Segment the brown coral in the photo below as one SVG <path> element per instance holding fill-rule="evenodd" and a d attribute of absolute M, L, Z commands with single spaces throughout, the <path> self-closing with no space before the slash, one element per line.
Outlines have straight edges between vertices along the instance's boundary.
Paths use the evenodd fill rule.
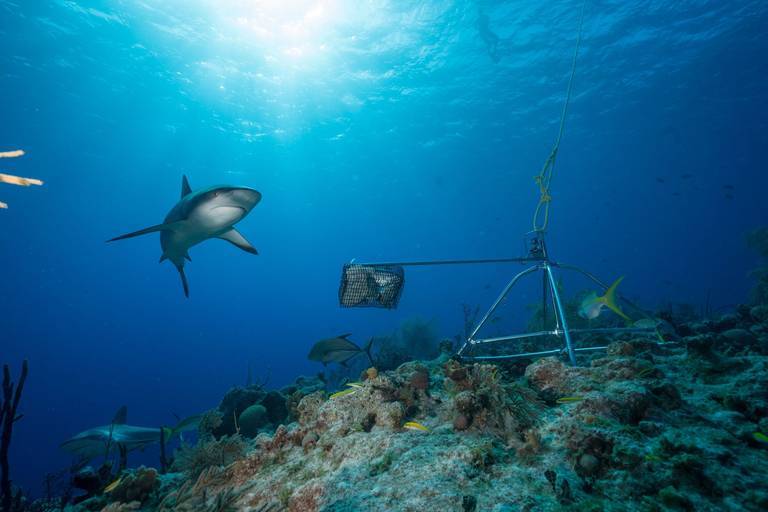
<path fill-rule="evenodd" d="M 314 432 L 307 432 L 302 439 L 301 444 L 302 447 L 305 451 L 315 446 L 319 438 L 318 434 Z"/>
<path fill-rule="evenodd" d="M 141 465 L 141 467 L 123 476 L 116 488 L 111 492 L 111 496 L 115 501 L 124 502 L 144 502 L 159 485 L 158 472 L 153 468 L 147 468 Z"/>
<path fill-rule="evenodd" d="M 175 453 L 175 457 L 172 467 L 172 471 L 184 472 L 195 478 L 208 468 L 218 466 L 226 466 L 239 459 L 244 457 L 250 445 L 239 435 L 221 437 L 221 439 L 200 439 L 195 446 L 182 445 Z"/>
<path fill-rule="evenodd" d="M 429 387 L 429 372 L 426 367 L 421 366 L 416 368 L 411 374 L 409 378 L 409 386 L 414 389 L 419 390 L 427 390 Z"/>
<path fill-rule="evenodd" d="M 466 430 L 470 425 L 470 419 L 467 415 L 463 414 L 457 414 L 453 421 L 453 426 L 455 430 L 460 431 Z"/>
<path fill-rule="evenodd" d="M 562 361 L 554 357 L 549 357 L 540 359 L 527 367 L 525 372 L 525 376 L 531 384 L 541 391 L 554 391 L 558 396 L 569 395 L 575 393 L 574 382 L 577 376 L 571 367 L 566 366 Z"/>
<path fill-rule="evenodd" d="M 298 416 L 298 420 L 301 425 L 308 425 L 317 421 L 320 408 L 325 401 L 325 392 L 321 391 L 317 391 L 301 398 L 296 408 Z"/>
<path fill-rule="evenodd" d="M 464 383 L 468 377 L 467 369 L 456 360 L 450 359 L 444 364 L 444 375 L 460 388 L 462 388 Z"/>

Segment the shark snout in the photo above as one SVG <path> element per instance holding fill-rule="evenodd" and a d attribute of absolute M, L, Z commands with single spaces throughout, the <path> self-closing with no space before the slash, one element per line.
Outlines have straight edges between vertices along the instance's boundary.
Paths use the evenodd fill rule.
<path fill-rule="evenodd" d="M 261 200 L 261 194 L 257 191 L 253 189 L 242 187 L 244 188 L 234 188 L 228 192 L 229 198 L 231 202 L 230 206 L 242 208 L 246 213 L 250 212 Z"/>
<path fill-rule="evenodd" d="M 261 198 L 261 194 L 257 191 L 253 189 L 242 187 L 230 187 L 226 188 L 220 188 L 209 193 L 209 200 L 204 211 L 207 213 L 200 220 L 207 228 L 216 231 L 224 228 L 228 228 L 240 221 L 257 205 Z"/>

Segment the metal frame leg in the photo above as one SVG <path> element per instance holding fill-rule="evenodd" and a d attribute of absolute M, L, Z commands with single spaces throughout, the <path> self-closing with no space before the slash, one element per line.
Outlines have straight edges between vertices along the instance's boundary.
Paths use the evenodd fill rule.
<path fill-rule="evenodd" d="M 457 353 L 458 356 L 461 356 L 465 349 L 470 345 L 474 345 L 474 337 L 485 324 L 511 290 L 514 285 L 524 276 L 539 269 L 540 265 L 537 265 L 526 269 L 514 276 L 501 293 L 491 307 L 486 313 L 478 324 L 473 330 L 468 339 L 464 343 Z"/>
<path fill-rule="evenodd" d="M 544 330 L 546 329 L 548 308 L 547 304 L 548 296 L 548 290 L 549 286 L 547 277 L 545 272 L 542 276 L 542 322 L 541 329 Z"/>
<path fill-rule="evenodd" d="M 553 268 L 560 268 L 564 270 L 573 270 L 583 274 L 603 288 L 608 288 L 601 281 L 594 276 L 576 267 L 568 265 L 562 265 L 544 259 L 542 262 L 519 273 L 513 277 L 458 351 L 457 356 L 477 361 L 486 360 L 499 360 L 550 355 L 562 355 L 567 353 L 570 363 L 576 366 L 576 352 L 586 352 L 605 349 L 605 346 L 597 346 L 576 348 L 573 343 L 572 334 L 628 332 L 652 332 L 647 328 L 620 328 L 570 329 L 555 278 Z M 546 319 L 547 299 L 551 299 L 551 306 L 555 324 L 550 331 L 545 324 L 540 331 L 487 338 L 476 339 L 477 334 L 489 320 L 517 282 L 524 276 L 537 271 L 542 271 L 543 310 L 545 323 Z M 563 337 L 564 341 L 557 349 L 501 355 L 464 355 L 465 351 L 470 352 L 474 346 L 519 340 L 530 338 L 543 338 L 549 336 Z M 624 299 L 629 304 L 642 312 L 642 310 Z"/>
<path fill-rule="evenodd" d="M 576 366 L 576 358 L 565 314 L 551 267 L 549 264 L 545 263 L 543 266 L 545 272 L 549 279 L 550 288 L 555 304 L 555 315 L 560 317 L 561 333 L 562 331 L 565 341 L 566 348 L 569 358 L 572 365 Z"/>

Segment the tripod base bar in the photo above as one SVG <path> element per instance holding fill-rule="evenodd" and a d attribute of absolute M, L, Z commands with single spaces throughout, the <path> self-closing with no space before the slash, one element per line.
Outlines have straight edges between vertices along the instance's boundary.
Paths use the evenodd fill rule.
<path fill-rule="evenodd" d="M 470 345 L 477 345 L 487 343 L 492 343 L 518 340 L 523 339 L 546 336 L 562 336 L 563 330 L 551 330 L 547 331 L 539 331 L 499 337 L 467 340 Z M 622 328 L 603 328 L 581 329 L 570 329 L 570 334 L 611 333 L 636 333 L 634 332 L 650 333 L 654 333 L 654 328 Z"/>
<path fill-rule="evenodd" d="M 493 356 L 465 356 L 461 359 L 472 360 L 500 360 L 521 358 L 536 357 L 551 355 L 560 355 L 565 351 L 562 349 L 554 349 L 545 351 L 514 354 Z"/>
<path fill-rule="evenodd" d="M 501 360 L 523 358 L 547 356 L 548 355 L 561 355 L 567 353 L 567 349 L 563 348 L 564 349 L 556 349 L 544 351 L 513 354 L 508 355 L 490 356 L 465 356 L 461 359 L 468 360 Z M 605 350 L 608 346 L 597 346 L 593 347 L 589 347 L 573 348 L 574 353 L 583 352 Z"/>
<path fill-rule="evenodd" d="M 616 328 L 602 328 L 580 329 L 570 329 L 570 332 L 579 334 L 590 333 L 634 333 L 638 332 L 653 333 L 656 329 L 652 327 L 642 328 L 644 327 L 626 328 L 618 327 Z"/>
<path fill-rule="evenodd" d="M 651 334 L 656 331 L 656 327 L 619 327 L 570 329 L 553 271 L 553 267 L 582 273 L 602 286 L 602 283 L 590 274 L 578 268 L 553 262 L 544 255 L 541 259 L 530 258 L 538 263 L 524 270 L 513 277 L 458 351 L 457 356 L 462 359 L 480 361 L 538 357 L 552 355 L 567 356 L 572 365 L 576 364 L 575 353 L 605 350 L 608 346 L 574 347 L 571 335 L 623 333 L 646 333 Z M 543 276 L 543 301 L 546 305 L 547 294 L 551 297 L 555 324 L 553 329 L 485 338 L 475 339 L 476 335 L 522 277 L 535 272 L 541 272 Z M 495 343 L 501 343 L 548 336 L 554 336 L 561 339 L 562 347 L 557 349 L 501 355 L 470 355 L 477 346 Z"/>
<path fill-rule="evenodd" d="M 469 342 L 472 345 L 487 343 L 510 341 L 529 338 L 545 336 L 558 336 L 562 334 L 563 331 L 553 330 L 551 331 L 541 331 L 530 333 L 525 333 L 501 337 L 487 338 L 475 340 L 470 339 Z"/>

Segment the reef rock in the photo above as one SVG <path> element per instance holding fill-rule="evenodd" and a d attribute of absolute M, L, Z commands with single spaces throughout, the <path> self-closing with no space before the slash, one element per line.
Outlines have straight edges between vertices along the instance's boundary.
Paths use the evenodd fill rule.
<path fill-rule="evenodd" d="M 103 485 L 102 476 L 98 473 L 90 466 L 86 466 L 73 475 L 72 482 L 72 487 L 85 491 L 87 495 L 92 495 Z"/>
<path fill-rule="evenodd" d="M 186 470 L 148 494 L 133 496 L 147 510 L 278 510 L 298 512 L 382 510 L 499 511 L 747 510 L 768 510 L 768 493 L 763 482 L 768 471 L 768 447 L 760 435 L 768 435 L 768 358 L 756 328 L 760 312 L 741 308 L 735 315 L 693 324 L 675 323 L 679 338 L 675 343 L 658 343 L 657 336 L 619 336 L 605 341 L 610 350 L 579 355 L 579 366 L 573 368 L 554 356 L 529 363 L 521 379 L 520 363 L 506 365 L 470 364 L 442 357 L 431 361 L 411 361 L 394 370 L 369 372 L 363 382 L 331 396 L 322 388 L 296 386 L 282 390 L 295 421 L 262 430 L 251 443 L 235 438 L 205 441 L 198 447 L 177 453 L 195 464 L 178 465 Z M 262 419 L 269 414 L 263 391 L 252 405 Z"/>
<path fill-rule="evenodd" d="M 121 477 L 118 484 L 111 492 L 112 499 L 124 503 L 136 502 L 141 503 L 147 500 L 150 496 L 160 485 L 158 477 L 158 473 L 155 469 L 142 466 L 136 470 L 128 471 Z"/>
<path fill-rule="evenodd" d="M 262 404 L 256 404 L 245 409 L 240 415 L 238 421 L 241 435 L 248 437 L 255 437 L 258 433 L 260 428 L 264 427 L 269 421 L 267 410 Z"/>
<path fill-rule="evenodd" d="M 227 392 L 218 407 L 221 419 L 221 424 L 212 432 L 216 437 L 220 437 L 237 433 L 237 427 L 235 420 L 240 414 L 251 406 L 261 402 L 266 394 L 260 387 L 254 386 L 244 388 L 236 387 Z"/>

